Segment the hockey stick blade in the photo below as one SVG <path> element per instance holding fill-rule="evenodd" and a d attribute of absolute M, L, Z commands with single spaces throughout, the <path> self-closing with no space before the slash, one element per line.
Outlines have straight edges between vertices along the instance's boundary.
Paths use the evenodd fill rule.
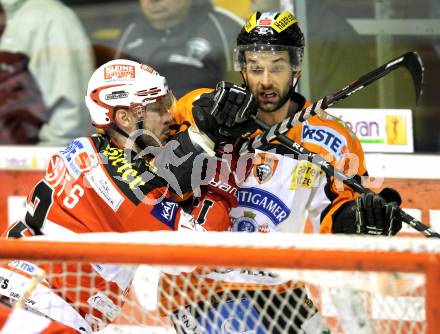
<path fill-rule="evenodd" d="M 367 86 L 395 70 L 402 67 L 406 69 L 410 74 L 414 85 L 417 104 L 422 94 L 422 89 L 424 73 L 424 68 L 420 56 L 415 52 L 408 52 L 388 62 L 347 85 L 345 87 L 326 97 L 326 105 L 323 107 L 328 107 L 341 100 L 342 100 Z"/>
<path fill-rule="evenodd" d="M 416 103 L 419 100 L 422 93 L 423 78 L 424 70 L 423 64 L 419 56 L 416 52 L 408 52 L 388 62 L 347 85 L 332 94 L 325 97 L 299 112 L 298 112 L 279 123 L 274 125 L 267 131 L 257 136 L 243 146 L 240 151 L 242 153 L 256 148 L 275 139 L 278 134 L 284 134 L 297 124 L 301 123 L 313 116 L 318 115 L 337 102 L 346 98 L 393 71 L 394 70 L 402 67 L 408 70 L 412 78 L 416 92 Z"/>

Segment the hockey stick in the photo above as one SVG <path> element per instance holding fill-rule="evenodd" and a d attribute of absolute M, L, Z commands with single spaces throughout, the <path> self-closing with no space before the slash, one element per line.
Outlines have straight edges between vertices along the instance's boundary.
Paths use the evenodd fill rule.
<path fill-rule="evenodd" d="M 321 156 L 308 150 L 299 144 L 282 134 L 277 134 L 276 139 L 282 143 L 282 145 L 286 147 L 294 153 L 300 155 L 307 155 L 307 160 L 316 164 L 329 176 L 333 176 L 354 190 L 360 193 L 372 192 L 355 179 L 346 175 L 344 172 L 336 168 L 328 162 Z M 399 207 L 399 215 L 401 220 L 409 225 L 416 230 L 422 233 L 427 237 L 431 237 L 440 238 L 440 234 L 416 219 L 406 213 Z M 253 116 L 255 121 L 259 128 L 266 132 L 272 128 L 270 127 L 262 121 Z"/>
<path fill-rule="evenodd" d="M 241 150 L 241 153 L 258 147 L 277 138 L 277 135 L 285 133 L 297 124 L 302 122 L 315 115 L 322 115 L 323 111 L 337 102 L 346 98 L 393 71 L 394 70 L 402 67 L 408 70 L 414 83 L 417 103 L 422 93 L 423 75 L 424 70 L 422 61 L 416 52 L 409 52 L 396 58 L 355 80 L 334 93 L 329 95 L 314 103 L 300 112 L 294 114 L 283 121 L 270 127 L 263 133 L 257 136 L 247 143 Z"/>

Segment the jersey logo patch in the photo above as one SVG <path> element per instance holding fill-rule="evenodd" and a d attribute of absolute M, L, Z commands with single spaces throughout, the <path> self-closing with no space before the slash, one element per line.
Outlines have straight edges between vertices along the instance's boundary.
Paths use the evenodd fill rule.
<path fill-rule="evenodd" d="M 347 142 L 345 137 L 338 132 L 328 127 L 322 126 L 315 126 L 308 124 L 310 123 L 305 122 L 303 127 L 302 134 L 302 142 L 307 142 L 315 144 L 320 146 L 324 148 L 338 159 L 342 159 L 344 153 L 347 153 Z"/>
<path fill-rule="evenodd" d="M 260 212 L 264 214 L 276 225 L 280 224 L 283 221 L 289 216 L 291 211 L 287 206 L 281 199 L 269 192 L 258 188 L 251 187 L 249 188 L 241 188 L 238 192 L 238 199 L 239 207 L 245 207 L 253 209 Z"/>
<path fill-rule="evenodd" d="M 124 198 L 119 192 L 107 176 L 102 168 L 98 167 L 99 168 L 95 168 L 88 173 L 85 176 L 88 183 L 107 205 L 115 212 L 117 211 L 124 200 Z"/>
<path fill-rule="evenodd" d="M 296 166 L 291 179 L 291 184 L 289 188 L 291 190 L 295 190 L 300 187 L 311 189 L 316 186 L 319 179 L 319 177 L 322 173 L 320 167 L 308 161 L 300 161 Z"/>
<path fill-rule="evenodd" d="M 257 153 L 253 167 L 253 172 L 256 179 L 260 184 L 264 183 L 270 180 L 275 172 L 278 164 L 278 160 L 276 156 L 272 154 L 264 153 Z"/>
<path fill-rule="evenodd" d="M 249 233 L 258 232 L 258 225 L 255 219 L 256 214 L 252 213 L 254 212 L 245 211 L 244 216 L 233 219 L 232 230 L 234 232 L 247 232 Z"/>
<path fill-rule="evenodd" d="M 64 150 L 59 152 L 58 156 L 62 158 L 71 176 L 76 180 L 83 172 L 88 171 L 99 163 L 97 156 L 92 146 L 87 138 L 79 138 L 72 141 Z"/>
<path fill-rule="evenodd" d="M 161 202 L 155 205 L 151 212 L 151 214 L 163 223 L 169 227 L 174 230 L 174 225 L 175 219 L 177 212 L 178 204 L 172 201 L 165 199 L 164 198 Z"/>

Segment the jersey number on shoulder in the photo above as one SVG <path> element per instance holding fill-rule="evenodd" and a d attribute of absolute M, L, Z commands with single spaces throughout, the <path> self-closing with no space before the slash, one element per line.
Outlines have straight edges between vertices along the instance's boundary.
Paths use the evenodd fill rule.
<path fill-rule="evenodd" d="M 26 224 L 34 231 L 36 235 L 42 235 L 41 230 L 46 219 L 49 210 L 53 203 L 53 188 L 44 181 L 40 181 L 35 187 L 30 200 L 28 204 L 29 208 L 27 211 L 25 219 Z"/>
<path fill-rule="evenodd" d="M 205 198 L 202 202 L 202 207 L 200 211 L 196 220 L 198 224 L 203 225 L 206 221 L 206 217 L 208 213 L 210 208 L 213 206 L 214 202 L 210 200 L 206 199 Z M 199 205 L 198 203 L 197 207 Z"/>
<path fill-rule="evenodd" d="M 38 235 L 41 234 L 41 230 L 46 219 L 49 211 L 53 203 L 53 197 L 54 189 L 43 180 L 36 185 L 29 203 L 29 208 L 26 214 L 25 221 L 28 226 Z M 68 196 L 64 197 L 63 203 L 66 208 L 71 209 L 77 204 L 84 193 L 84 189 L 79 184 L 75 184 L 70 190 Z"/>

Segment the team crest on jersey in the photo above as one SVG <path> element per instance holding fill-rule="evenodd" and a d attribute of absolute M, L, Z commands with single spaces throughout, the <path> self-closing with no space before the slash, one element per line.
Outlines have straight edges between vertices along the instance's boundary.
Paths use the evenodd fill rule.
<path fill-rule="evenodd" d="M 264 183 L 271 179 L 278 165 L 278 160 L 276 156 L 272 154 L 266 153 L 258 153 L 255 158 L 253 169 L 254 176 L 260 184 Z"/>
<path fill-rule="evenodd" d="M 232 230 L 234 232 L 247 232 L 249 233 L 258 232 L 258 225 L 255 219 L 254 219 L 256 215 L 253 213 L 249 211 L 245 211 L 244 216 L 237 218 L 233 219 Z"/>

